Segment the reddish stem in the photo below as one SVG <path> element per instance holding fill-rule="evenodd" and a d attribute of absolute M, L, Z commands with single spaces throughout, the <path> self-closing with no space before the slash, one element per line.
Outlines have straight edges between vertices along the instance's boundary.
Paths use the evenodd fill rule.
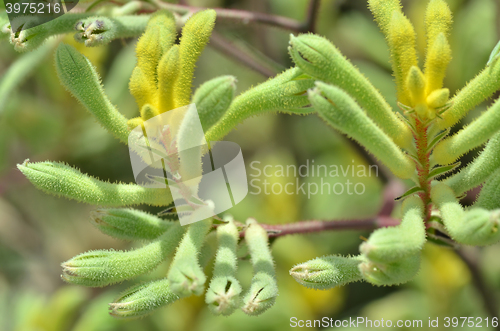
<path fill-rule="evenodd" d="M 375 218 L 363 220 L 331 220 L 327 221 L 315 220 L 302 221 L 293 223 L 281 224 L 266 224 L 258 223 L 269 232 L 269 237 L 279 237 L 292 234 L 301 234 L 319 232 L 330 230 L 372 230 L 377 228 L 395 226 L 400 225 L 400 220 L 385 216 L 379 216 Z M 244 237 L 244 231 L 240 232 L 240 237 Z"/>
<path fill-rule="evenodd" d="M 417 165 L 419 185 L 425 191 L 419 194 L 424 203 L 426 210 L 426 217 L 425 222 L 427 222 L 431 215 L 430 183 L 429 177 L 430 169 L 430 163 L 429 158 L 430 154 L 427 150 L 428 143 L 427 130 L 428 127 L 417 118 L 415 118 L 416 126 L 415 124 L 416 131 L 414 135 L 416 141 L 417 151 L 417 157 L 419 162 Z"/>

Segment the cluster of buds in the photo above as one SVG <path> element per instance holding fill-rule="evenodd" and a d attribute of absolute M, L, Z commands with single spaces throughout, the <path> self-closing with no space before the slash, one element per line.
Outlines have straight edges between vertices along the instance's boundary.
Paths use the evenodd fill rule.
<path fill-rule="evenodd" d="M 494 50 L 486 68 L 450 99 L 450 91 L 442 86 L 451 53 L 447 39 L 452 19 L 450 11 L 444 0 L 430 0 L 426 13 L 427 53 L 423 72 L 418 66 L 414 28 L 403 13 L 399 0 L 369 0 L 369 5 L 389 45 L 401 113 L 395 112 L 374 86 L 327 39 L 311 34 L 291 37 L 289 51 L 296 66 L 235 97 L 235 77 L 229 76 L 217 77 L 203 84 L 190 96 L 195 63 L 208 41 L 215 22 L 215 12 L 211 10 L 200 11 L 187 20 L 177 45 L 177 22 L 171 13 L 162 10 L 152 14 L 144 28 L 144 17 L 136 18 L 135 32 L 146 29 L 137 44 L 137 66 L 133 72 L 129 86 L 138 106 L 140 116 L 128 120 L 113 106 L 103 90 L 99 76 L 89 60 L 71 46 L 60 44 L 56 51 L 55 62 L 60 81 L 103 127 L 124 143 L 128 144 L 131 131 L 144 127 L 144 123 L 173 109 L 195 103 L 208 142 L 219 140 L 246 118 L 267 112 L 279 111 L 297 114 L 317 113 L 326 123 L 358 142 L 400 178 L 413 180 L 416 184 L 402 196 L 401 225 L 376 230 L 361 246 L 359 256 L 325 256 L 294 266 L 290 273 L 300 284 L 320 290 L 363 280 L 376 285 L 400 284 L 412 279 L 419 269 L 421 249 L 427 240 L 444 244 L 486 245 L 500 241 L 498 226 L 500 219 L 500 100 L 467 127 L 449 137 L 450 129 L 472 109 L 500 89 L 499 46 Z M 116 238 L 146 242 L 143 247 L 125 252 L 110 250 L 90 251 L 63 263 L 63 279 L 70 283 L 101 287 L 133 278 L 151 271 L 172 254 L 173 258 L 165 278 L 132 287 L 111 304 L 111 314 L 117 317 L 133 317 L 142 316 L 179 298 L 206 293 L 206 303 L 215 314 L 229 315 L 238 308 L 250 315 L 258 315 L 273 305 L 278 294 L 274 264 L 268 244 L 268 235 L 262 226 L 250 219 L 244 227 L 231 219 L 210 218 L 183 227 L 177 221 L 167 220 L 139 211 L 120 207 L 142 204 L 169 207 L 163 215 L 171 215 L 174 210 L 170 189 L 101 181 L 65 164 L 54 162 L 31 163 L 27 161 L 17 167 L 36 187 L 48 193 L 112 209 L 101 209 L 93 214 L 93 224 L 103 232 Z M 77 25 L 80 40 L 91 46 L 107 42 L 124 32 L 120 27 L 120 18 L 106 19 L 82 14 Z M 237 252 L 241 231 L 245 231 L 244 242 L 248 248 L 254 273 L 246 294 L 237 278 Z M 170 128 L 188 126 L 188 118 L 172 116 L 165 132 L 168 147 L 175 151 L 189 139 L 189 133 L 176 135 Z M 486 147 L 474 161 L 452 176 L 438 182 L 439 177 L 457 168 L 460 156 L 485 143 Z M 187 161 L 166 158 L 170 171 L 201 168 L 201 154 Z M 487 181 L 475 205 L 467 210 L 458 202 L 461 195 Z M 205 293 L 207 279 L 204 269 L 215 254 L 213 277 Z M 35 47 L 38 39 L 17 35 L 22 45 Z M 60 31 L 66 29 L 69 21 L 62 16 Z M 29 33 L 45 33 L 38 27 Z"/>
<path fill-rule="evenodd" d="M 182 227 L 177 220 L 163 219 L 185 212 L 173 204 L 171 188 L 157 188 L 131 184 L 106 182 L 90 176 L 66 164 L 55 162 L 26 162 L 17 167 L 36 187 L 50 194 L 104 207 L 92 213 L 92 224 L 102 232 L 115 238 L 145 242 L 142 247 L 128 251 L 102 250 L 86 252 L 64 262 L 62 278 L 69 283 L 92 287 L 101 287 L 132 279 L 152 271 L 168 258 L 173 256 L 166 278 L 131 287 L 110 305 L 111 315 L 122 318 L 143 316 L 180 298 L 206 293 L 206 303 L 214 314 L 229 315 L 239 308 L 249 315 L 259 315 L 273 305 L 278 294 L 274 265 L 269 246 L 267 232 L 255 220 L 249 220 L 246 225 L 228 219 L 210 218 Z M 126 145 L 136 129 L 145 128 L 145 122 L 174 109 L 194 103 L 208 141 L 218 141 L 241 121 L 256 114 L 279 110 L 294 113 L 308 113 L 309 109 L 304 108 L 309 102 L 305 93 L 314 83 L 314 79 L 304 79 L 301 69 L 293 68 L 235 97 L 236 79 L 232 76 L 222 76 L 203 83 L 191 97 L 192 79 L 196 61 L 209 40 L 215 21 L 215 10 L 206 10 L 194 14 L 184 25 L 179 44 L 177 44 L 177 24 L 173 15 L 167 11 L 159 11 L 149 16 L 144 33 L 137 43 L 137 65 L 128 84 L 138 106 L 140 117 L 126 119 L 112 104 L 103 89 L 99 75 L 88 59 L 71 46 L 60 44 L 55 53 L 55 62 L 58 75 L 63 85 L 97 120 L 102 126 Z M 86 17 L 77 24 L 76 28 L 81 31 L 80 39 L 91 47 L 104 41 L 125 30 L 116 29 L 122 18 Z M 154 152 L 174 152 L 194 138 L 186 128 L 191 120 L 188 115 L 179 116 L 173 111 L 160 138 L 163 148 L 149 148 Z M 186 160 L 173 154 L 164 158 L 166 168 L 180 186 L 182 177 L 189 170 L 201 168 L 201 154 Z M 237 249 L 246 245 L 254 270 L 254 275 L 248 290 L 244 291 L 237 278 Z M 122 207 L 141 204 L 168 207 L 156 216 L 141 211 Z M 205 269 L 215 254 L 213 277 L 207 290 Z M 144 17 L 135 17 L 139 29 Z M 240 231 L 245 231 L 244 239 L 240 239 Z M 165 182 L 166 178 L 152 178 Z"/>
<path fill-rule="evenodd" d="M 317 289 L 325 289 L 361 280 L 377 285 L 394 285 L 410 281 L 419 271 L 421 249 L 427 240 L 447 245 L 488 245 L 500 241 L 498 228 L 500 220 L 500 157 L 500 100 L 496 101 L 487 111 L 465 128 L 449 137 L 450 127 L 459 122 L 468 112 L 500 89 L 500 64 L 498 60 L 499 45 L 494 49 L 486 68 L 452 98 L 448 89 L 443 87 L 443 81 L 451 56 L 451 49 L 447 39 L 452 21 L 451 11 L 444 0 L 430 0 L 426 9 L 425 20 L 427 44 L 424 71 L 418 67 L 415 30 L 403 13 L 399 0 L 369 0 L 369 7 L 387 40 L 397 89 L 398 104 L 403 114 L 394 112 L 376 89 L 327 39 L 314 35 L 291 36 L 289 51 L 296 65 L 308 75 L 318 80 L 315 87 L 308 92 L 310 101 L 318 115 L 334 128 L 355 140 L 389 168 L 396 177 L 414 180 L 415 186 L 402 195 L 402 219 L 399 226 L 377 229 L 360 246 L 360 255 L 352 257 L 327 256 L 296 265 L 289 272 L 300 284 Z M 435 179 L 459 167 L 459 157 L 487 142 L 485 149 L 473 162 L 456 174 L 440 181 Z M 486 182 L 475 205 L 466 211 L 458 199 L 467 191 Z"/>

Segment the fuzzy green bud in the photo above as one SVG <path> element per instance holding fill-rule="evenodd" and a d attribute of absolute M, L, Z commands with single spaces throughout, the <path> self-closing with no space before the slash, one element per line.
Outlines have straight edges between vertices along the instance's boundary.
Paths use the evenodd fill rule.
<path fill-rule="evenodd" d="M 229 108 L 223 115 L 206 133 L 206 139 L 208 142 L 220 140 L 242 121 L 247 118 L 268 112 L 279 111 L 295 114 L 305 114 L 311 112 L 311 107 L 306 107 L 309 103 L 306 92 L 310 88 L 314 86 L 314 80 L 306 77 L 301 69 L 297 68 L 291 68 L 272 78 L 263 83 L 252 88 L 235 97 Z"/>
<path fill-rule="evenodd" d="M 278 288 L 275 275 L 274 264 L 268 244 L 268 236 L 266 230 L 254 220 L 251 219 L 246 222 L 248 226 L 245 232 L 245 238 L 250 254 L 254 273 L 249 290 L 244 296 L 242 309 L 246 314 L 254 316 L 261 314 L 269 308 L 273 306 L 278 295 Z"/>
<path fill-rule="evenodd" d="M 167 231 L 172 226 L 177 222 L 163 220 L 146 212 L 134 209 L 99 209 L 91 213 L 92 224 L 103 233 L 115 238 L 127 240 L 153 240 L 157 238 Z"/>
<path fill-rule="evenodd" d="M 491 64 L 478 74 L 475 78 L 468 82 L 466 86 L 461 90 L 451 99 L 452 107 L 443 114 L 441 119 L 437 121 L 438 124 L 441 129 L 445 129 L 454 125 L 459 122 L 462 118 L 466 116 L 468 112 L 487 99 L 491 97 L 494 93 L 500 89 L 500 61 L 493 61 Z"/>
<path fill-rule="evenodd" d="M 290 275 L 299 283 L 309 288 L 324 290 L 362 280 L 361 274 L 359 270 L 359 264 L 364 260 L 360 257 L 346 257 L 335 255 L 330 255 L 311 260 L 294 266 L 290 271 Z"/>
<path fill-rule="evenodd" d="M 359 267 L 363 277 L 369 283 L 380 286 L 385 286 L 396 285 L 408 282 L 410 280 L 417 274 L 420 267 L 420 252 L 410 255 L 400 260 L 388 263 L 378 263 L 370 261 L 366 261 L 360 264 Z"/>
<path fill-rule="evenodd" d="M 426 235 L 424 221 L 424 208 L 422 200 L 416 196 L 411 196 L 404 201 L 402 206 L 403 216 L 401 224 L 394 227 L 388 227 L 375 230 L 370 236 L 367 241 L 361 244 L 360 248 L 360 252 L 370 261 L 378 263 L 387 263 L 402 260 L 408 256 L 416 254 L 421 250 L 426 239 Z"/>
<path fill-rule="evenodd" d="M 451 188 L 452 188 L 456 195 L 458 196 L 471 189 L 480 185 L 500 167 L 500 158 L 497 156 L 500 155 L 500 131 L 490 139 L 483 150 L 477 158 L 476 158 L 458 173 L 442 181 Z"/>
<path fill-rule="evenodd" d="M 177 224 L 171 227 L 168 231 L 157 240 L 140 248 L 126 252 L 110 250 L 99 250 L 83 253 L 67 261 L 62 264 L 63 270 L 62 278 L 69 283 L 93 287 L 100 287 L 130 279 L 151 271 L 167 258 L 175 249 L 184 232 L 184 228 Z"/>
<path fill-rule="evenodd" d="M 479 195 L 477 201 L 474 206 L 484 208 L 490 210 L 496 209 L 500 209 L 500 167 L 489 179 L 483 186 Z"/>
<path fill-rule="evenodd" d="M 359 102 L 373 121 L 397 144 L 402 147 L 406 147 L 410 146 L 412 139 L 411 131 L 396 115 L 380 93 L 376 89 L 340 52 L 334 45 L 324 38 L 316 35 L 309 34 L 296 37 L 291 35 L 289 52 L 295 64 L 299 67 L 307 74 L 318 79 L 332 84 L 338 86 L 343 89 Z"/>
<path fill-rule="evenodd" d="M 206 280 L 206 276 L 200 266 L 198 257 L 206 236 L 212 224 L 212 218 L 201 221 L 191 224 L 183 237 L 170 266 L 167 277 L 170 283 L 170 289 L 180 297 L 185 297 L 193 294 L 200 295 L 204 292 L 204 284 Z"/>
<path fill-rule="evenodd" d="M 363 111 L 349 95 L 338 87 L 333 86 L 317 81 L 315 89 L 309 91 L 309 98 L 312 104 L 318 113 L 328 124 L 357 141 L 389 168 L 398 177 L 405 179 L 409 178 L 415 173 L 415 164 Z"/>
<path fill-rule="evenodd" d="M 164 306 L 174 302 L 180 298 L 170 290 L 168 280 L 164 279 L 134 286 L 128 289 L 119 296 L 114 302 L 109 304 L 110 315 L 117 318 L 130 318 L 143 317 Z"/>
<path fill-rule="evenodd" d="M 157 206 L 164 206 L 169 205 L 172 201 L 172 197 L 168 189 L 147 188 L 134 184 L 110 183 L 99 180 L 81 172 L 79 170 L 62 163 L 45 161 L 46 162 L 30 163 L 26 160 L 23 164 L 18 164 L 17 167 L 28 179 L 34 186 L 46 193 L 95 205 L 108 206 L 123 206 L 141 204 L 147 204 Z"/>
<path fill-rule="evenodd" d="M 499 131 L 500 123 L 500 99 L 498 99 L 494 105 L 469 125 L 454 135 L 441 141 L 435 148 L 433 155 L 435 161 L 440 164 L 451 164 L 462 155 L 484 143 Z"/>
<path fill-rule="evenodd" d="M 74 36 L 76 41 L 83 43 L 88 47 L 99 46 L 107 44 L 116 39 L 134 37 L 141 34 L 146 28 L 147 23 L 150 17 L 149 15 L 132 15 L 128 16 L 123 16 L 112 18 L 102 16 L 98 17 L 89 17 L 77 22 L 75 28 L 78 32 Z"/>
<path fill-rule="evenodd" d="M 431 196 L 432 200 L 439 209 L 444 224 L 451 237 L 459 243 L 469 245 L 482 246 L 491 244 L 500 241 L 500 232 L 498 228 L 500 220 L 500 210 L 489 211 L 482 208 L 475 208 L 465 211 L 458 201 L 453 191 L 446 184 L 440 183 L 432 187 Z"/>
<path fill-rule="evenodd" d="M 233 76 L 220 76 L 204 83 L 196 90 L 192 99 L 197 108 L 200 119 L 203 129 L 205 132 L 220 119 L 229 107 L 234 97 L 236 89 L 236 78 Z"/>
<path fill-rule="evenodd" d="M 128 133 L 127 120 L 112 104 L 104 92 L 99 76 L 90 61 L 73 47 L 65 44 L 60 44 L 55 53 L 55 63 L 58 76 L 62 84 L 88 111 L 94 115 L 101 125 L 124 143 L 128 143 Z"/>
<path fill-rule="evenodd" d="M 207 291 L 205 301 L 213 313 L 217 315 L 220 314 L 227 316 L 233 313 L 234 310 L 238 308 L 240 304 L 240 300 L 239 296 L 242 291 L 241 285 L 236 278 L 237 260 L 236 252 L 239 235 L 238 229 L 232 220 L 228 223 L 217 227 L 217 234 L 219 247 L 217 251 L 214 266 L 213 278 Z"/>
<path fill-rule="evenodd" d="M 57 18 L 42 24 L 32 27 L 24 26 L 20 32 L 11 30 L 13 29 L 9 25 L 10 42 L 14 47 L 15 50 L 19 52 L 27 52 L 32 51 L 39 47 L 51 37 L 54 36 L 74 32 L 75 23 L 92 15 L 92 13 L 75 13 L 69 12 Z"/>

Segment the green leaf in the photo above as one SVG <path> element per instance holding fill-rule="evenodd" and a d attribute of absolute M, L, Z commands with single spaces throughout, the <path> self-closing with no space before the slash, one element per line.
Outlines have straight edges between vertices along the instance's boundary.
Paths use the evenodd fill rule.
<path fill-rule="evenodd" d="M 436 177 L 438 177 L 454 170 L 458 167 L 459 167 L 461 163 L 460 161 L 450 165 L 437 167 L 432 170 L 429 174 L 427 178 L 429 180 L 433 179 Z"/>
<path fill-rule="evenodd" d="M 420 187 L 414 187 L 410 189 L 407 192 L 400 196 L 394 199 L 397 201 L 405 198 L 416 193 L 421 192 L 425 192 L 423 191 L 425 190 Z"/>
<path fill-rule="evenodd" d="M 428 144 L 427 151 L 428 152 L 432 151 L 437 143 L 438 143 L 451 132 L 449 128 L 440 133 Z"/>

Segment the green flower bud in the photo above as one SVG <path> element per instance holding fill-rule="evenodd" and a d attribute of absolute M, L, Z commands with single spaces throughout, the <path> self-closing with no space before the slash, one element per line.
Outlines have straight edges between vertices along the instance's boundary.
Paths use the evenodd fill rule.
<path fill-rule="evenodd" d="M 206 276 L 203 271 L 199 263 L 199 259 L 200 250 L 204 242 L 206 236 L 212 225 L 212 219 L 210 218 L 189 225 L 188 229 L 181 241 L 169 269 L 167 277 L 170 283 L 170 289 L 180 297 L 185 297 L 193 294 L 200 295 L 204 292 L 204 284 L 206 280 Z"/>
<path fill-rule="evenodd" d="M 361 272 L 363 277 L 366 281 L 375 285 L 382 286 L 396 285 L 408 282 L 410 280 L 417 274 L 420 267 L 420 251 L 418 253 L 408 256 L 400 260 L 388 263 L 379 263 L 368 261 L 363 262 L 359 265 L 359 269 Z"/>
<path fill-rule="evenodd" d="M 278 292 L 278 288 L 275 275 L 274 264 L 268 244 L 268 236 L 266 230 L 254 220 L 250 219 L 247 222 L 248 227 L 245 232 L 245 238 L 250 254 L 254 273 L 250 287 L 243 299 L 243 305 L 242 309 L 246 314 L 254 316 L 259 315 L 274 305 Z"/>
<path fill-rule="evenodd" d="M 236 78 L 233 76 L 220 76 L 204 83 L 195 91 L 192 102 L 196 105 L 202 126 L 205 132 L 214 124 L 219 120 L 229 107 L 234 97 L 236 88 Z"/>
<path fill-rule="evenodd" d="M 177 245 L 182 236 L 184 230 L 180 225 L 175 224 L 163 235 L 157 240 L 138 249 L 125 252 L 121 251 L 107 250 L 101 250 L 91 251 L 78 255 L 62 264 L 63 270 L 62 278 L 69 283 L 93 287 L 100 287 L 120 282 L 124 280 L 134 278 L 140 275 L 151 271 L 164 261 L 166 257 L 172 253 Z"/>
<path fill-rule="evenodd" d="M 403 216 L 401 224 L 397 226 L 378 229 L 373 232 L 367 241 L 361 244 L 360 251 L 369 261 L 380 263 L 387 263 L 401 260 L 410 255 L 414 255 L 421 250 L 426 239 L 426 234 L 424 222 L 424 208 L 422 200 L 416 196 L 412 196 L 405 200 L 402 207 L 403 212 Z"/>
<path fill-rule="evenodd" d="M 239 295 L 243 291 L 239 282 L 235 277 L 237 266 L 237 257 L 236 253 L 239 234 L 237 227 L 232 220 L 227 224 L 217 227 L 217 234 L 219 246 L 216 256 L 214 267 L 213 277 L 210 283 L 209 289 L 207 291 L 205 301 L 208 305 L 211 311 L 216 315 L 221 314 L 227 316 L 233 313 L 235 309 L 239 307 L 240 303 Z"/>
<path fill-rule="evenodd" d="M 128 318 L 143 317 L 166 305 L 167 305 L 179 299 L 179 297 L 170 290 L 168 280 L 163 279 L 160 280 L 134 286 L 128 289 L 118 298 L 114 302 L 109 304 L 110 313 L 113 317 L 122 318 Z"/>
<path fill-rule="evenodd" d="M 469 125 L 454 135 L 441 141 L 435 148 L 433 155 L 436 162 L 443 165 L 452 163 L 462 155 L 484 143 L 499 131 L 500 123 L 500 99 L 498 99 L 491 108 L 490 108 L 478 118 Z"/>
<path fill-rule="evenodd" d="M 128 143 L 128 133 L 127 120 L 112 104 L 105 94 L 99 76 L 90 61 L 73 47 L 65 44 L 60 44 L 55 53 L 55 63 L 58 76 L 63 86 L 70 91 L 73 96 L 81 102 L 86 109 L 94 115 L 101 125 L 124 143 Z"/>
<path fill-rule="evenodd" d="M 309 91 L 309 98 L 312 104 L 318 113 L 328 124 L 357 141 L 386 165 L 397 176 L 404 179 L 412 177 L 415 172 L 415 163 L 407 156 L 403 152 L 364 112 L 348 94 L 339 88 L 317 81 L 315 89 Z"/>
<path fill-rule="evenodd" d="M 447 231 L 453 239 L 459 243 L 468 245 L 481 246 L 492 244 L 500 241 L 500 232 L 498 228 L 500 220 L 500 210 L 489 211 L 482 208 L 475 208 L 465 211 L 458 201 L 453 191 L 443 183 L 439 183 L 432 188 L 431 195 L 432 200 L 439 209 L 442 219 Z"/>
<path fill-rule="evenodd" d="M 296 281 L 304 286 L 315 289 L 326 290 L 338 286 L 342 286 L 352 282 L 360 281 L 362 278 L 358 265 L 364 260 L 360 257 L 346 257 L 335 255 L 329 255 L 302 263 L 295 266 L 290 270 L 290 274 Z"/>
<path fill-rule="evenodd" d="M 19 52 L 28 52 L 34 50 L 40 46 L 52 36 L 74 32 L 76 22 L 92 15 L 92 13 L 75 13 L 69 12 L 55 19 L 33 27 L 23 26 L 23 29 L 19 32 L 13 31 L 9 25 L 10 42 L 14 47 L 15 50 Z"/>
<path fill-rule="evenodd" d="M 457 196 L 461 195 L 465 192 L 480 185 L 488 179 L 496 170 L 500 168 L 500 158 L 497 156 L 500 155 L 500 132 L 496 134 L 489 140 L 484 149 L 477 158 L 458 173 L 442 181 L 454 191 Z"/>
<path fill-rule="evenodd" d="M 57 196 L 61 196 L 90 204 L 106 206 L 124 206 L 138 204 L 146 204 L 158 206 L 165 206 L 170 204 L 172 200 L 169 190 L 154 188 L 145 188 L 135 184 L 110 183 L 102 181 L 82 173 L 78 170 L 62 163 L 53 162 L 45 161 L 47 162 L 29 163 L 27 159 L 23 164 L 18 164 L 17 167 L 28 179 L 35 186 L 45 192 Z"/>
<path fill-rule="evenodd" d="M 203 270 L 209 263 L 216 253 L 217 247 L 217 235 L 216 231 L 213 231 L 208 233 L 208 234 L 205 238 L 200 254 L 199 259 L 200 266 L 201 266 Z"/>
<path fill-rule="evenodd" d="M 398 145 L 402 147 L 407 147 L 411 145 L 412 139 L 412 135 L 410 130 L 404 122 L 400 120 L 382 96 L 372 84 L 342 55 L 338 49 L 325 38 L 311 34 L 296 36 L 291 35 L 289 53 L 297 66 L 303 70 L 306 74 L 318 79 L 337 86 L 343 89 L 359 102 L 373 121 Z"/>
<path fill-rule="evenodd" d="M 149 15 L 131 15 L 112 18 L 102 16 L 98 17 L 89 17 L 77 22 L 75 28 L 78 32 L 74 35 L 76 41 L 83 43 L 88 47 L 99 46 L 107 44 L 116 39 L 134 37 L 141 34 L 146 28 L 147 23 L 150 17 Z"/>
<path fill-rule="evenodd" d="M 268 112 L 277 111 L 287 112 L 293 114 L 305 114 L 311 112 L 311 107 L 304 107 L 310 104 L 306 94 L 306 90 L 314 86 L 314 80 L 305 76 L 302 70 L 298 68 L 291 68 L 259 85 L 252 88 L 235 97 L 229 108 L 217 122 L 206 132 L 206 141 L 219 141 L 243 120 L 250 117 Z"/>
<path fill-rule="evenodd" d="M 133 209 L 100 209 L 91 213 L 92 221 L 93 225 L 105 234 L 115 238 L 127 240 L 152 240 L 157 238 L 167 231 L 170 227 L 174 226 L 176 222 L 164 220 L 145 212 Z"/>
<path fill-rule="evenodd" d="M 488 209 L 486 210 L 500 209 L 500 167 L 489 179 L 482 188 L 476 203 L 475 203 L 474 207 L 478 207 Z"/>
<path fill-rule="evenodd" d="M 498 209 L 491 211 L 481 208 L 473 208 L 465 212 L 462 226 L 460 230 L 465 234 L 459 241 L 465 244 L 477 246 L 484 246 L 496 243 L 500 241 L 500 233 L 499 229 L 500 217 L 500 209 Z"/>
<path fill-rule="evenodd" d="M 465 87 L 456 93 L 456 94 L 451 100 L 453 106 L 442 115 L 442 119 L 439 119 L 437 122 L 440 128 L 444 129 L 452 126 L 459 122 L 462 118 L 466 116 L 468 112 L 487 99 L 491 97 L 494 93 L 500 89 L 500 81 L 498 78 L 500 75 L 500 61 L 495 61 L 483 70 L 476 77 L 469 81 Z"/>

